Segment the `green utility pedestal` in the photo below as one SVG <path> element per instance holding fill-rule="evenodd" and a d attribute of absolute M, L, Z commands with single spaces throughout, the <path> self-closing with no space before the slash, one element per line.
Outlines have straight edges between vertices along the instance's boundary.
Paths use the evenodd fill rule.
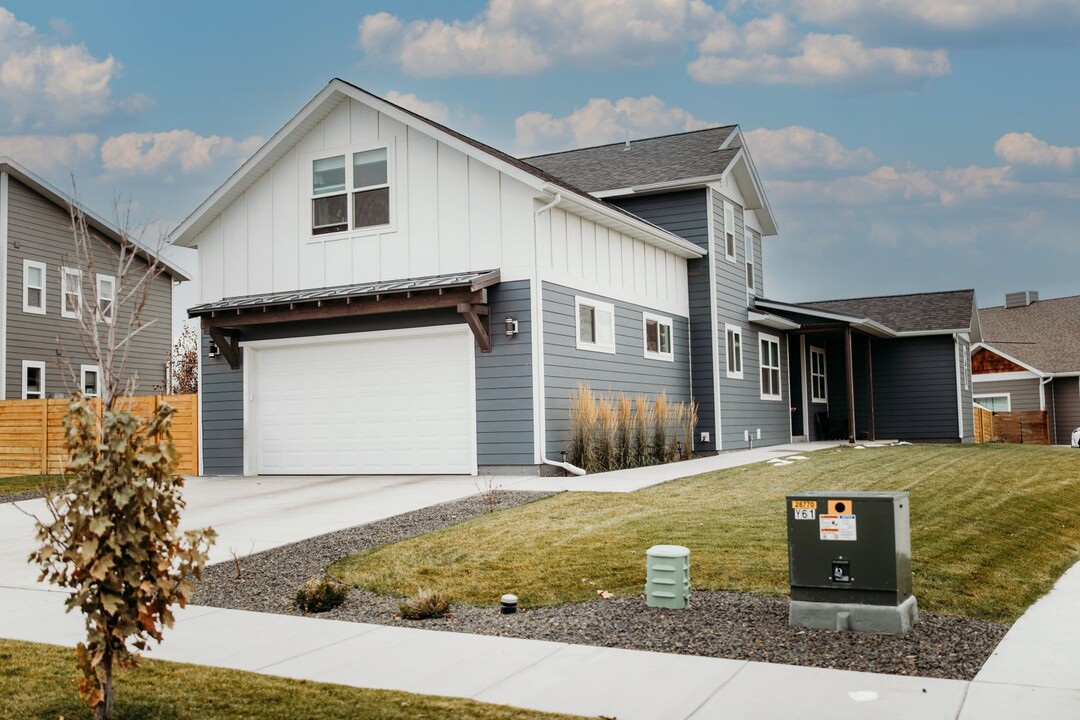
<path fill-rule="evenodd" d="M 672 609 L 683 609 L 688 606 L 690 595 L 689 560 L 690 550 L 685 547 L 673 545 L 656 545 L 647 550 L 646 597 L 648 606 Z"/>

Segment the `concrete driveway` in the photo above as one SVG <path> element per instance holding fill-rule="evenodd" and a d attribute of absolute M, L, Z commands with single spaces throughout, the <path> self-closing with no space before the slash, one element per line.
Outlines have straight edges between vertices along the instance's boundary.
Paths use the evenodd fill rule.
<path fill-rule="evenodd" d="M 323 476 L 280 477 L 201 477 L 188 479 L 184 491 L 187 507 L 183 515 L 183 529 L 212 526 L 219 537 L 210 552 L 210 563 L 229 560 L 233 551 L 244 555 L 475 494 L 486 485 L 488 479 L 465 476 Z M 35 544 L 32 519 L 21 511 L 44 517 L 47 512 L 44 500 L 0 504 L 0 586 L 24 588 L 38 587 L 36 572 L 26 561 Z M 495 484 L 510 485 L 521 478 L 494 478 Z"/>

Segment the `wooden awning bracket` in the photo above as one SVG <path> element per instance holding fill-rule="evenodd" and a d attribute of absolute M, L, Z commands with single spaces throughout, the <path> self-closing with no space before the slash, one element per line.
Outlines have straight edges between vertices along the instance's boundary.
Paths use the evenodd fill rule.
<path fill-rule="evenodd" d="M 488 306 L 466 303 L 459 303 L 456 310 L 462 315 L 476 338 L 477 343 L 483 353 L 491 353 L 490 319 Z"/>
<path fill-rule="evenodd" d="M 205 328 L 213 341 L 217 346 L 221 354 L 229 364 L 232 369 L 239 369 L 239 347 L 238 338 L 233 334 L 226 333 L 221 327 L 209 326 Z M 208 325 L 204 322 L 204 326 Z"/>

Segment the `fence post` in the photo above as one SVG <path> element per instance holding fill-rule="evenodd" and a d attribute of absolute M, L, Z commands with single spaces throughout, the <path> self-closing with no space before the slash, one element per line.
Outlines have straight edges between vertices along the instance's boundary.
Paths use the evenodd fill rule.
<path fill-rule="evenodd" d="M 41 455 L 40 459 L 41 465 L 41 474 L 48 474 L 48 444 L 49 434 L 48 411 L 48 399 L 41 398 L 42 408 L 42 434 Z"/>

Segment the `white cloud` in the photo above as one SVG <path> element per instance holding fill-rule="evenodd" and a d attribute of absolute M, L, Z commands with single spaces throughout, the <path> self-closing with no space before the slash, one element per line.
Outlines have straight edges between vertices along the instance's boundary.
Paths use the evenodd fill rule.
<path fill-rule="evenodd" d="M 515 75 L 533 73 L 558 64 L 601 63 L 607 65 L 634 66 L 651 64 L 662 58 L 678 58 L 688 43 L 702 38 L 724 17 L 704 0 L 491 0 L 483 12 L 472 19 L 445 21 L 441 19 L 405 22 L 385 12 L 363 17 L 359 26 L 359 44 L 369 58 L 400 65 L 404 72 L 412 76 Z"/>
<path fill-rule="evenodd" d="M 19 20 L 8 9 L 0 8 L 0 121 L 14 129 L 29 128 L 51 128 L 68 126 L 118 110 L 137 108 L 145 104 L 145 98 L 118 101 L 113 95 L 111 85 L 122 69 L 120 63 L 111 56 L 101 59 L 94 57 L 83 44 L 58 44 L 50 42 L 38 34 L 33 26 Z"/>
<path fill-rule="evenodd" d="M 98 144 L 97 135 L 86 133 L 77 133 L 69 135 L 16 135 L 0 136 L 0 155 L 6 155 L 35 172 L 42 172 L 59 167 L 70 167 L 80 161 L 93 157 Z"/>
<path fill-rule="evenodd" d="M 868 47 L 851 35 L 831 35 L 811 33 L 800 40 L 791 54 L 739 52 L 750 48 L 737 46 L 724 52 L 736 54 L 704 55 L 691 63 L 688 69 L 693 78 L 701 82 L 720 84 L 742 83 L 859 86 L 879 90 L 919 86 L 929 78 L 947 74 L 950 70 L 948 55 L 944 50 L 924 50 L 895 47 Z M 705 49 L 715 48 L 715 44 L 703 43 Z"/>
<path fill-rule="evenodd" d="M 386 95 L 386 99 L 393 103 L 412 111 L 424 117 L 444 125 L 449 119 L 449 109 L 445 104 L 435 101 L 426 101 L 411 93 L 401 93 L 397 91 L 389 91 Z"/>
<path fill-rule="evenodd" d="M 217 160 L 245 158 L 259 148 L 263 142 L 262 138 L 254 136 L 240 140 L 229 137 L 211 136 L 203 137 L 187 129 L 152 133 L 129 133 L 109 138 L 102 144 L 101 155 L 105 169 L 141 174 L 178 168 L 185 173 L 206 168 Z"/>
<path fill-rule="evenodd" d="M 1005 134 L 995 142 L 994 149 L 996 154 L 1006 162 L 1016 165 L 1026 165 L 1044 167 L 1057 167 L 1063 169 L 1070 169 L 1076 161 L 1080 159 L 1080 147 L 1058 146 L 1052 145 L 1030 133 L 1014 133 Z"/>
<path fill-rule="evenodd" d="M 555 117 L 547 113 L 532 111 L 515 119 L 515 132 L 517 144 L 523 151 L 595 145 L 624 140 L 629 132 L 631 139 L 704 128 L 714 124 L 695 118 L 689 111 L 668 105 L 654 95 L 640 98 L 624 97 L 614 102 L 601 98 L 593 98 L 583 107 L 563 117 Z"/>
<path fill-rule="evenodd" d="M 756 164 L 760 167 L 779 171 L 801 169 L 854 169 L 868 167 L 875 161 L 875 155 L 865 147 L 854 149 L 846 148 L 837 138 L 812 129 L 800 126 L 790 126 L 782 129 L 757 129 L 745 133 L 747 144 Z"/>
<path fill-rule="evenodd" d="M 769 192 L 781 203 L 804 204 L 827 204 L 843 206 L 880 205 L 903 203 L 926 203 L 953 207 L 965 201 L 986 199 L 996 194 L 1014 191 L 1021 186 L 1009 176 L 1010 167 L 984 167 L 973 165 L 963 168 L 947 168 L 940 170 L 927 170 L 914 168 L 900 169 L 890 166 L 882 166 L 862 175 L 821 180 L 767 182 Z"/>

